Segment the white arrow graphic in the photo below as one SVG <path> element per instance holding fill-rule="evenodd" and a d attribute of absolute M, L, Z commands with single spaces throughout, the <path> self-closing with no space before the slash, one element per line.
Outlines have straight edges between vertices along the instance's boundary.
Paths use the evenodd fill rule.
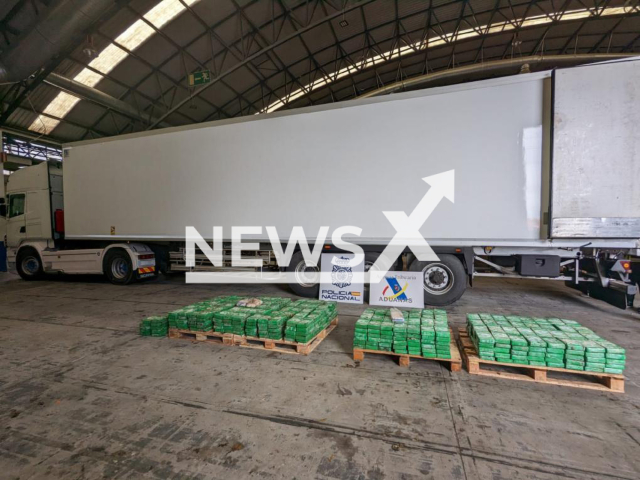
<path fill-rule="evenodd" d="M 421 179 L 431 186 L 409 216 L 403 211 L 387 211 L 383 213 L 396 230 L 395 235 L 369 271 L 370 275 L 370 282 L 375 283 L 379 282 L 389 270 L 405 248 L 409 247 L 420 261 L 431 261 L 438 260 L 437 256 L 420 233 L 420 229 L 444 197 L 454 203 L 454 169 Z"/>

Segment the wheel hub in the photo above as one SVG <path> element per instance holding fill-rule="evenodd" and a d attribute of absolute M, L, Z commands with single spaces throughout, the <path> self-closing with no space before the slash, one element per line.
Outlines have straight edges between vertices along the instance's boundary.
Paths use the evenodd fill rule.
<path fill-rule="evenodd" d="M 450 291 L 454 284 L 454 277 L 452 272 L 447 265 L 439 263 L 431 264 L 425 267 L 423 271 L 424 277 L 424 290 L 433 295 L 442 295 Z"/>
<path fill-rule="evenodd" d="M 317 266 L 308 266 L 304 260 L 303 260 L 297 264 L 294 272 L 295 274 L 296 282 L 301 286 L 307 288 L 312 287 L 318 283 L 318 279 L 319 269 Z"/>
<path fill-rule="evenodd" d="M 438 285 L 442 284 L 445 280 L 445 276 L 442 272 L 438 271 L 434 271 L 430 276 L 430 279 L 431 283 Z"/>
<path fill-rule="evenodd" d="M 22 270 L 31 275 L 35 275 L 38 272 L 39 268 L 39 263 L 37 259 L 31 256 L 25 258 L 22 262 Z"/>
<path fill-rule="evenodd" d="M 129 272 L 129 267 L 127 262 L 123 258 L 118 258 L 112 262 L 112 273 L 113 277 L 120 280 L 125 279 Z"/>

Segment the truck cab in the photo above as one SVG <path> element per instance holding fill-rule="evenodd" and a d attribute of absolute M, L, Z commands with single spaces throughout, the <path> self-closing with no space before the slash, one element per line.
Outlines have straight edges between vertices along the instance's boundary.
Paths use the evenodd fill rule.
<path fill-rule="evenodd" d="M 59 167 L 42 162 L 40 165 L 19 170 L 10 176 L 6 189 L 7 207 L 6 224 L 7 246 L 9 250 L 14 250 L 22 245 L 27 241 L 53 242 L 59 235 L 54 236 L 53 229 L 52 204 L 62 209 L 62 171 Z"/>
<path fill-rule="evenodd" d="M 106 242 L 81 244 L 64 240 L 63 167 L 44 162 L 38 165 L 24 168 L 13 173 L 7 182 L 3 223 L 5 232 L 8 266 L 10 270 L 15 269 L 24 280 L 36 279 L 47 273 L 90 274 L 106 274 L 113 283 L 126 284 L 138 279 L 156 275 L 155 256 L 147 245 L 135 243 L 114 243 Z"/>

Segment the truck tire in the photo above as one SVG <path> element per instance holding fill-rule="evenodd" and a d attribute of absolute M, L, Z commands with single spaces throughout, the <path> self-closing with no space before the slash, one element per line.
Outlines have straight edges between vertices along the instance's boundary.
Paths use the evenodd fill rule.
<path fill-rule="evenodd" d="M 449 305 L 455 302 L 462 296 L 466 289 L 467 279 L 467 274 L 462 263 L 456 256 L 449 254 L 439 254 L 439 261 L 426 262 L 415 259 L 410 266 L 409 270 L 416 272 L 423 272 L 424 280 L 424 299 L 425 305 L 440 306 L 444 306 Z"/>
<path fill-rule="evenodd" d="M 41 279 L 44 273 L 41 259 L 38 253 L 34 248 L 27 247 L 20 250 L 16 259 L 16 266 L 18 273 L 22 279 L 30 281 L 31 280 Z"/>
<path fill-rule="evenodd" d="M 111 283 L 118 285 L 126 285 L 135 280 L 135 274 L 129 254 L 121 249 L 114 249 L 109 251 L 108 251 L 105 257 L 103 271 Z"/>
<path fill-rule="evenodd" d="M 290 263 L 286 270 L 289 273 L 293 273 L 296 278 L 296 283 L 290 283 L 289 286 L 295 294 L 303 297 L 318 298 L 320 286 L 319 282 L 319 267 L 308 267 L 301 252 L 297 251 L 293 255 Z M 315 280 L 314 276 L 318 276 Z"/>

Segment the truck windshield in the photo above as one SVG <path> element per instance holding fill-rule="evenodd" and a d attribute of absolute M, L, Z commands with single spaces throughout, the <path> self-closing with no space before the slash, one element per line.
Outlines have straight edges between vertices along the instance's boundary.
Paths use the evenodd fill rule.
<path fill-rule="evenodd" d="M 25 194 L 18 194 L 16 195 L 11 195 L 10 198 L 9 219 L 10 218 L 25 214 L 24 213 L 25 208 Z"/>

